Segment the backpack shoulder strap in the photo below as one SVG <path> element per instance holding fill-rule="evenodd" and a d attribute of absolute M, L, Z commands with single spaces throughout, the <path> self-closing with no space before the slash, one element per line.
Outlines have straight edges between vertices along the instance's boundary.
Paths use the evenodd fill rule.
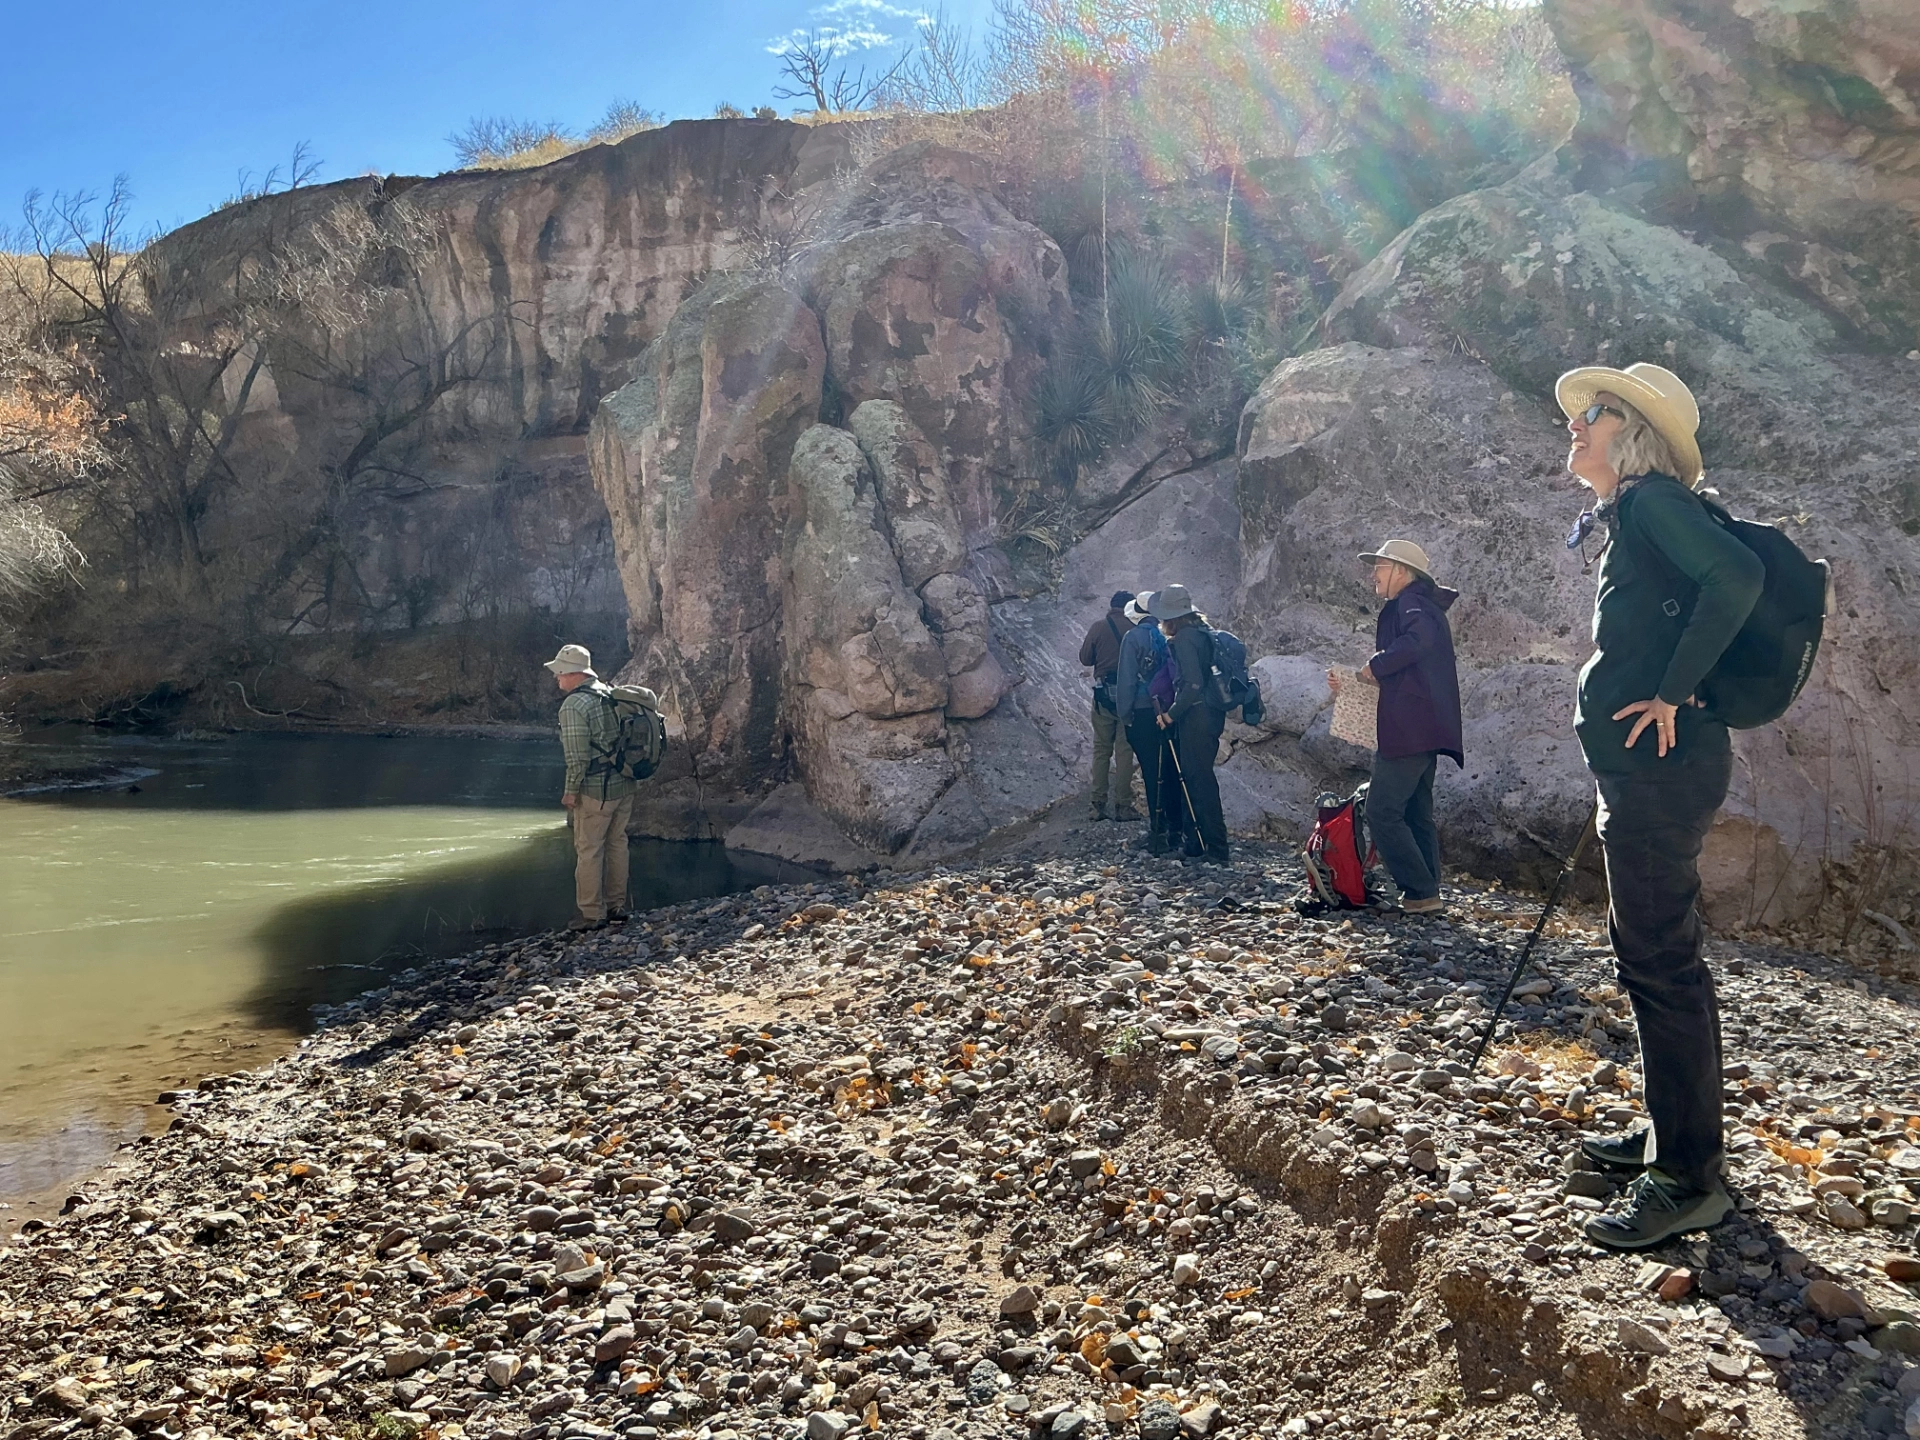
<path fill-rule="evenodd" d="M 1617 509 L 1618 521 L 1614 536 L 1615 544 L 1624 539 L 1632 545 L 1636 553 L 1647 556 L 1670 582 L 1689 586 L 1693 584 L 1649 537 L 1634 519 L 1633 503 L 1638 495 L 1638 487 L 1632 487 L 1621 497 Z"/>

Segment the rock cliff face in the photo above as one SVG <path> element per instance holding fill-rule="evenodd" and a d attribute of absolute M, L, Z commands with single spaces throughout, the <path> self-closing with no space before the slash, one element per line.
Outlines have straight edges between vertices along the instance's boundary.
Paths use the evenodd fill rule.
<path fill-rule="evenodd" d="M 431 335 L 496 334 L 479 376 L 449 392 L 419 422 L 419 488 L 355 499 L 340 520 L 375 626 L 427 628 L 460 617 L 459 546 L 515 579 L 509 608 L 557 626 L 562 592 L 623 613 L 633 675 L 662 690 L 676 741 L 670 770 L 646 792 L 639 823 L 656 835 L 720 835 L 837 864 L 948 855 L 1079 790 L 1091 739 L 1078 642 L 1111 591 L 1179 581 L 1255 647 L 1270 693 L 1263 727 L 1228 726 L 1220 776 L 1233 826 L 1298 834 L 1317 788 L 1350 783 L 1364 759 L 1328 734 L 1323 664 L 1366 655 L 1374 606 L 1353 556 L 1391 533 L 1419 540 L 1463 598 L 1452 614 L 1465 676 L 1468 766 L 1439 789 L 1449 855 L 1479 871 L 1543 874 L 1585 814 L 1589 787 L 1569 725 L 1574 670 L 1586 654 L 1592 578 L 1561 540 L 1579 509 L 1550 383 L 1572 364 L 1653 359 L 1679 370 L 1701 397 L 1708 478 L 1737 512 L 1775 521 L 1835 566 L 1842 604 L 1812 684 L 1785 724 L 1741 737 L 1735 794 L 1708 850 L 1709 902 L 1721 922 L 1783 919 L 1814 909 L 1852 856 L 1910 853 L 1920 817 L 1920 601 L 1920 418 L 1920 49 L 1920 12 L 1902 0 L 1547 0 L 1583 100 L 1576 133 L 1507 183 L 1442 200 L 1351 276 L 1307 349 L 1274 369 L 1245 408 L 1234 444 L 1169 425 L 1149 429 L 1047 496 L 1062 553 L 1009 555 L 998 534 L 1040 477 L 1030 400 L 1071 315 L 1064 260 L 1051 239 L 1009 211 L 983 161 L 922 143 L 857 166 L 845 131 L 765 122 L 686 122 L 528 172 L 347 184 L 256 203 L 203 225 L 297 227 L 344 203 L 377 218 L 402 197 L 443 242 L 420 266 L 408 327 L 375 317 L 356 341 L 377 358 Z M 270 367 L 247 410 L 247 452 L 267 496 L 335 419 L 321 392 Z"/>
<path fill-rule="evenodd" d="M 1549 0 L 1548 15 L 1574 74 L 1582 116 L 1566 158 L 1586 190 L 1630 188 L 1669 218 L 1699 217 L 1836 305 L 1869 337 L 1911 344 L 1920 313 L 1920 10 L 1903 0 L 1811 0 L 1795 4 L 1697 3 L 1675 0 Z"/>
<path fill-rule="evenodd" d="M 740 806 L 792 776 L 844 831 L 882 855 L 905 846 L 966 768 L 964 746 L 948 725 L 992 713 L 1010 683 L 990 645 L 988 603 L 1010 573 L 992 535 L 997 496 L 1012 486 L 1028 427 L 1014 357 L 1043 355 L 1066 309 L 1064 263 L 1050 240 L 1003 209 L 977 160 L 923 144 L 894 154 L 857 176 L 837 175 L 797 193 L 795 207 L 819 215 L 820 234 L 758 280 L 721 276 L 695 292 L 641 360 L 639 378 L 607 398 L 594 422 L 589 453 L 616 527 L 637 673 L 660 685 L 691 758 L 690 774 L 657 790 L 643 822 L 671 833 L 713 833 Z M 971 812 L 938 820 L 942 846 L 986 833 Z"/>
<path fill-rule="evenodd" d="M 1700 395 L 1709 481 L 1736 512 L 1781 524 L 1806 550 L 1834 561 L 1839 603 L 1813 682 L 1783 724 L 1738 736 L 1735 791 L 1704 859 L 1710 912 L 1722 924 L 1800 917 L 1818 904 L 1832 866 L 1856 847 L 1908 844 L 1920 812 L 1911 776 L 1920 742 L 1920 662 L 1908 640 L 1920 620 L 1909 580 L 1920 560 L 1912 457 L 1920 438 L 1909 400 L 1920 391 L 1920 364 L 1901 355 L 1920 293 L 1904 258 L 1913 252 L 1913 11 L 1806 5 L 1789 21 L 1740 5 L 1599 5 L 1559 0 L 1549 10 L 1582 77 L 1583 123 L 1573 142 L 1510 183 L 1453 198 L 1423 216 L 1350 281 L 1322 324 L 1331 346 L 1288 361 L 1267 380 L 1242 417 L 1239 498 L 1245 519 L 1247 622 L 1272 649 L 1357 659 L 1363 610 L 1351 566 L 1352 541 L 1396 532 L 1421 541 L 1465 598 L 1454 611 L 1467 713 L 1467 775 L 1440 788 L 1449 847 L 1467 863 L 1495 868 L 1565 848 L 1589 802 L 1590 787 L 1568 728 L 1574 670 L 1586 654 L 1591 579 L 1560 542 L 1584 502 L 1562 470 L 1565 440 L 1549 400 L 1553 376 L 1572 365 L 1653 359 L 1679 371 Z"/>
<path fill-rule="evenodd" d="M 784 199 L 848 165 L 845 128 L 743 120 L 678 123 L 531 170 L 344 181 L 269 196 L 218 212 L 157 242 L 157 261 L 203 287 L 180 319 L 189 344 L 208 326 L 250 323 L 235 311 L 229 280 L 235 269 L 355 235 L 428 237 L 396 274 L 377 273 L 315 334 L 251 350 L 219 382 L 233 413 L 212 406 L 214 428 L 232 427 L 231 482 L 214 487 L 199 523 L 208 563 L 192 584 L 135 586 L 89 626 L 51 613 L 37 650 L 88 657 L 69 675 L 50 663 L 15 678 L 12 704 L 68 714 L 102 691 L 193 693 L 194 714 L 248 720 L 229 678 L 263 709 L 349 722 L 531 717 L 551 712 L 551 690 L 534 667 L 563 631 L 619 658 L 625 610 L 604 506 L 588 471 L 585 431 L 603 396 L 624 384 L 686 297 L 709 274 L 738 270 L 782 221 Z M 396 397 L 424 378 L 436 392 L 417 416 L 393 415 Z M 357 445 L 372 438 L 380 452 L 351 474 Z M 126 629 L 104 655 L 100 627 Z M 126 557 L 130 575 L 146 568 L 138 553 Z M 243 396 L 243 372 L 261 361 Z"/>

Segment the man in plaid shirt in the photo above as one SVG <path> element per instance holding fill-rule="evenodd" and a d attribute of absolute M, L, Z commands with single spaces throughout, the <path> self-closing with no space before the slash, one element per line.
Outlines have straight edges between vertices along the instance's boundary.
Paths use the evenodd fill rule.
<path fill-rule="evenodd" d="M 629 871 L 627 835 L 636 783 L 613 768 L 611 757 L 617 749 L 618 727 L 608 688 L 594 673 L 590 653 L 584 646 L 563 645 L 553 660 L 544 663 L 565 695 L 559 710 L 559 729 L 566 767 L 561 804 L 569 810 L 576 855 L 576 901 L 579 913 L 568 928 L 592 931 L 626 918 Z"/>

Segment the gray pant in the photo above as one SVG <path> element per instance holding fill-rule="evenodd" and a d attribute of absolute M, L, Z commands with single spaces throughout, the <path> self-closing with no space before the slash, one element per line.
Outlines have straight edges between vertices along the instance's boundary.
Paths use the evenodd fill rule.
<path fill-rule="evenodd" d="M 1374 846 L 1396 883 L 1407 899 L 1428 899 L 1438 895 L 1440 886 L 1440 859 L 1437 828 L 1433 816 L 1433 795 L 1438 752 L 1425 752 L 1391 759 L 1375 754 L 1365 816 Z"/>
<path fill-rule="evenodd" d="M 1109 783 L 1111 771 L 1112 788 L 1111 811 L 1121 811 L 1131 808 L 1134 754 L 1121 732 L 1121 725 L 1115 712 L 1105 709 L 1095 702 L 1092 707 L 1092 724 L 1094 736 L 1091 797 L 1093 809 L 1104 813 L 1109 812 Z"/>
<path fill-rule="evenodd" d="M 1673 754 L 1648 771 L 1595 775 L 1601 803 L 1597 830 L 1605 855 L 1609 890 L 1609 930 L 1619 981 L 1633 1003 L 1641 1048 L 1643 1085 L 1653 1132 L 1646 1157 L 1683 1186 L 1700 1191 L 1716 1186 L 1723 1152 L 1720 1022 L 1713 977 L 1702 959 L 1704 928 L 1696 908 L 1700 887 L 1698 860 L 1705 837 L 1725 797 L 1731 774 L 1731 753 L 1725 742 L 1683 758 Z"/>

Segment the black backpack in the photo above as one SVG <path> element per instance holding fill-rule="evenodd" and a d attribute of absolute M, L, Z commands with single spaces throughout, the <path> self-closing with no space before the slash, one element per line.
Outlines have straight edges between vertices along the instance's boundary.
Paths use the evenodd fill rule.
<path fill-rule="evenodd" d="M 1241 709 L 1243 724 L 1258 725 L 1263 717 L 1263 703 L 1258 683 L 1249 673 L 1248 654 L 1245 644 L 1231 632 L 1212 627 L 1211 631 L 1211 667 L 1227 710 Z"/>
<path fill-rule="evenodd" d="M 1810 558 L 1776 526 L 1737 519 L 1720 505 L 1696 495 L 1709 517 L 1761 559 L 1765 573 L 1761 594 L 1741 628 L 1697 688 L 1696 697 L 1708 712 L 1733 729 L 1751 729 L 1769 724 L 1784 714 L 1804 687 L 1816 658 L 1832 596 L 1829 562 Z M 1683 614 L 1690 616 L 1698 587 L 1678 571 L 1653 544 L 1641 543 L 1686 595 Z"/>

